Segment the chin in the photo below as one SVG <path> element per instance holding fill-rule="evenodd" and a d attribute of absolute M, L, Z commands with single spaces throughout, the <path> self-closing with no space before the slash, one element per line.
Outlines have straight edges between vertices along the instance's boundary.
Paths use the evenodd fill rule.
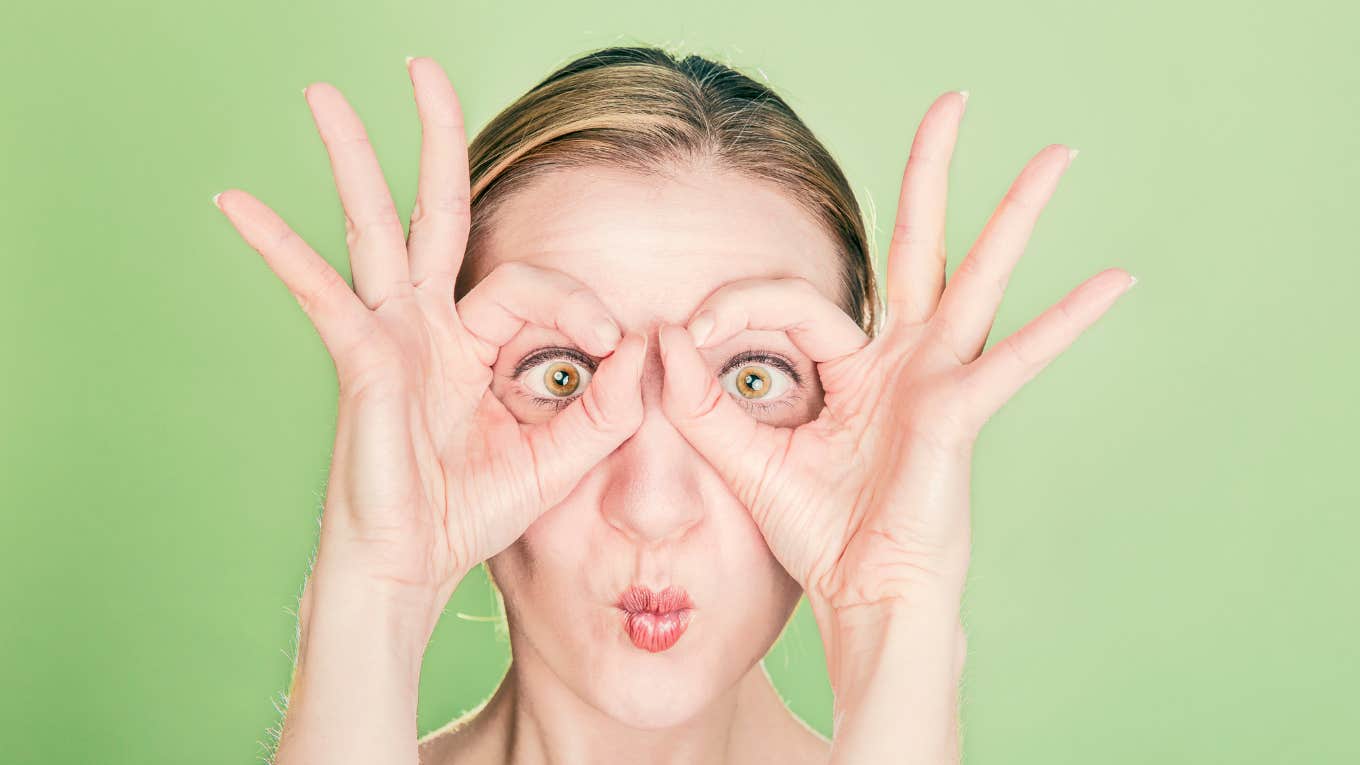
<path fill-rule="evenodd" d="M 696 717 L 713 702 L 719 691 L 706 683 L 699 667 L 678 666 L 649 673 L 627 671 L 623 666 L 590 688 L 591 702 L 606 715 L 629 727 L 641 730 L 653 730 L 677 727 Z"/>

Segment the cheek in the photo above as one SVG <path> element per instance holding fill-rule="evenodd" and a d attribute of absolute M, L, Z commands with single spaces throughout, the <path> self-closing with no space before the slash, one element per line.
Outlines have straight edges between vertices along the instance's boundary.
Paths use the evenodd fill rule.
<path fill-rule="evenodd" d="M 730 647 L 742 649 L 732 652 L 736 661 L 752 664 L 760 659 L 778 637 L 802 593 L 801 588 L 773 555 L 747 510 L 734 499 L 723 511 L 712 513 L 712 536 L 705 541 L 715 569 L 722 572 L 714 592 L 713 610 L 720 612 L 723 623 L 722 631 L 730 635 Z"/>
<path fill-rule="evenodd" d="M 546 612 L 545 605 L 559 603 L 568 598 L 582 599 L 583 580 L 588 574 L 592 556 L 591 536 L 595 532 L 582 506 L 565 502 L 547 511 L 534 522 L 517 541 L 492 560 L 493 572 L 507 600 L 507 608 L 513 607 L 537 620 Z"/>

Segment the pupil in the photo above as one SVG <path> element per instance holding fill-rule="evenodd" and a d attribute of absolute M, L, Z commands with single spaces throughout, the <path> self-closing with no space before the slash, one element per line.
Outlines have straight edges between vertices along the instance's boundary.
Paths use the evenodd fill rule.
<path fill-rule="evenodd" d="M 744 397 L 753 399 L 763 397 L 768 381 L 767 375 L 761 372 L 758 368 L 750 367 L 741 371 L 738 384 L 739 391 Z"/>
<path fill-rule="evenodd" d="M 558 362 L 547 370 L 544 377 L 545 383 L 552 393 L 563 396 L 571 395 L 579 384 L 579 379 L 570 364 L 565 362 Z"/>

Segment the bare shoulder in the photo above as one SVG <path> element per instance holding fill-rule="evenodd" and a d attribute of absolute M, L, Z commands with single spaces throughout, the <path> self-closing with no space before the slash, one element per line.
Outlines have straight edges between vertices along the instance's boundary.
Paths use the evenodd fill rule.
<path fill-rule="evenodd" d="M 457 729 L 451 723 L 422 737 L 418 743 L 418 762 L 422 765 L 442 765 L 454 762 L 457 755 L 458 743 Z"/>
<path fill-rule="evenodd" d="M 830 761 L 831 747 L 831 741 L 799 719 L 795 716 L 796 728 L 789 737 L 790 745 L 787 749 L 786 756 L 780 762 L 794 763 L 796 765 L 825 765 Z"/>
<path fill-rule="evenodd" d="M 421 738 L 418 744 L 418 760 L 421 765 L 449 765 L 453 763 L 460 765 L 500 765 L 504 760 L 504 748 L 497 748 L 484 726 L 478 724 L 477 716 L 481 708 L 470 711 Z"/>
<path fill-rule="evenodd" d="M 831 741 L 807 724 L 787 707 L 778 718 L 754 723 L 758 733 L 750 739 L 746 749 L 739 754 L 737 761 L 743 762 L 776 765 L 825 765 L 829 762 L 831 753 Z"/>

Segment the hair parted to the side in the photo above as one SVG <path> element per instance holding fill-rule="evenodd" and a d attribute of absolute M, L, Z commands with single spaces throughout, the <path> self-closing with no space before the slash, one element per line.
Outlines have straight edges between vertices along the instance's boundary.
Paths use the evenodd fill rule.
<path fill-rule="evenodd" d="M 468 245 L 469 259 L 474 255 L 499 203 L 541 174 L 562 168 L 600 165 L 653 174 L 687 162 L 712 161 L 721 167 L 775 184 L 812 215 L 837 244 L 842 258 L 843 308 L 872 337 L 878 330 L 882 313 L 873 260 L 860 207 L 837 162 L 790 107 L 773 89 L 730 67 L 693 54 L 682 58 L 655 47 L 612 47 L 585 54 L 558 69 L 494 117 L 469 145 L 472 219 Z"/>

